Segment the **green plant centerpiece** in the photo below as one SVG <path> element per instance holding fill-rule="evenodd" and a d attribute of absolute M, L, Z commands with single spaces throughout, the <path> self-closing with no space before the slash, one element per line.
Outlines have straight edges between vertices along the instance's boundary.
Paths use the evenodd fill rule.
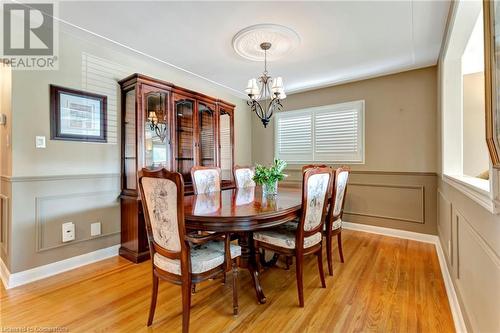
<path fill-rule="evenodd" d="M 277 195 L 278 181 L 284 180 L 286 176 L 283 172 L 287 165 L 285 161 L 279 159 L 275 159 L 273 164 L 268 167 L 258 164 L 256 165 L 255 170 L 255 174 L 253 179 L 257 185 L 262 185 L 264 195 Z"/>

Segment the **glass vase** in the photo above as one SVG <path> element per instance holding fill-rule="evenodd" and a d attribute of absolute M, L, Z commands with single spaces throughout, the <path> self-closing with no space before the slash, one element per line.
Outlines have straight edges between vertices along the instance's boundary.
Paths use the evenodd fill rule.
<path fill-rule="evenodd" d="M 265 182 L 262 186 L 263 190 L 263 194 L 264 196 L 268 196 L 277 195 L 278 191 L 278 183 L 276 180 L 275 182 L 267 184 Z"/>

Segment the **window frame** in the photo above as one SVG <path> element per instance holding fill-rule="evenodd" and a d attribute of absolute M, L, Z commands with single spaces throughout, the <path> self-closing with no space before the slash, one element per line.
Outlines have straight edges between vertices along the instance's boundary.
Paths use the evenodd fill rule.
<path fill-rule="evenodd" d="M 484 180 L 474 177 L 463 175 L 463 111 L 462 107 L 463 99 L 462 89 L 463 85 L 462 78 L 462 60 L 463 50 L 461 46 L 468 43 L 464 36 L 467 36 L 462 27 L 467 21 L 472 31 L 472 15 L 471 6 L 477 6 L 477 2 L 466 2 L 462 0 L 452 4 L 449 16 L 449 25 L 444 38 L 444 44 L 439 59 L 438 93 L 440 97 L 439 105 L 440 137 L 441 145 L 440 149 L 441 161 L 439 176 L 443 182 L 460 192 L 493 214 L 500 214 L 500 174 L 498 170 L 493 168 L 490 159 L 489 172 L 489 180 Z M 485 108 L 489 100 L 486 95 Z M 455 98 L 460 90 L 460 98 Z M 483 6 L 483 20 L 485 11 Z M 485 79 L 487 74 L 485 69 Z"/>
<path fill-rule="evenodd" d="M 365 156 L 366 152 L 365 141 L 366 134 L 365 127 L 365 100 L 356 100 L 345 102 L 313 107 L 292 110 L 284 112 L 278 113 L 274 122 L 274 154 L 275 158 L 281 158 L 279 152 L 279 119 L 282 117 L 290 117 L 294 115 L 311 115 L 311 130 L 312 144 L 311 151 L 312 159 L 297 159 L 293 160 L 289 159 L 285 159 L 289 165 L 297 165 L 311 163 L 324 163 L 337 164 L 341 163 L 350 164 L 365 164 Z M 316 142 L 315 129 L 316 124 L 315 119 L 315 115 L 332 111 L 336 112 L 345 111 L 354 108 L 358 111 L 358 128 L 357 132 L 358 136 L 359 147 L 358 152 L 360 159 L 315 159 Z"/>

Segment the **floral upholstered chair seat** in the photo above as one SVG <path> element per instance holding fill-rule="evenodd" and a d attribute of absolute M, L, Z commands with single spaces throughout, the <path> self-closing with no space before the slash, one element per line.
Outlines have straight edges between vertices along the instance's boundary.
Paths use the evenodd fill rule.
<path fill-rule="evenodd" d="M 342 227 L 342 221 L 339 217 L 339 219 L 335 220 L 332 225 L 332 230 L 334 230 L 338 229 Z M 326 222 L 323 227 L 323 230 L 326 230 Z"/>
<path fill-rule="evenodd" d="M 220 241 L 214 241 L 199 245 L 193 246 L 190 251 L 191 257 L 191 273 L 197 274 L 206 272 L 224 263 L 224 243 Z M 154 258 L 154 265 L 167 272 L 178 275 L 181 275 L 181 267 L 180 260 L 176 260 L 167 258 L 158 253 L 155 253 Z M 230 246 L 231 258 L 233 259 L 241 255 L 241 247 L 232 243 Z"/>
<path fill-rule="evenodd" d="M 253 236 L 255 240 L 285 248 L 294 249 L 296 246 L 296 235 L 298 224 L 293 222 L 287 222 L 287 223 L 266 231 L 255 232 Z M 304 238 L 304 248 L 308 248 L 321 242 L 322 238 L 321 232 L 319 232 Z"/>
<path fill-rule="evenodd" d="M 342 221 L 340 218 L 338 219 L 337 220 L 333 222 L 332 226 L 332 230 L 335 230 L 340 228 L 341 226 L 342 228 Z"/>

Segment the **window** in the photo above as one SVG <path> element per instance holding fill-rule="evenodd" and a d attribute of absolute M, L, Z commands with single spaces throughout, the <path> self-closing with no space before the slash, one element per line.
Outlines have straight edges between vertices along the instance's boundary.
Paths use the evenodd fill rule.
<path fill-rule="evenodd" d="M 483 2 L 479 0 L 458 1 L 454 7 L 451 15 L 452 21 L 446 40 L 443 56 L 440 60 L 441 122 L 441 147 L 443 180 L 494 214 L 500 209 L 496 200 L 498 189 L 498 177 L 490 177 L 493 173 L 490 163 L 486 141 L 485 124 L 485 95 L 484 60 Z"/>
<path fill-rule="evenodd" d="M 290 163 L 329 162 L 358 163 L 364 163 L 364 100 L 344 103 L 279 113 L 276 117 L 275 126 L 275 156 Z"/>

